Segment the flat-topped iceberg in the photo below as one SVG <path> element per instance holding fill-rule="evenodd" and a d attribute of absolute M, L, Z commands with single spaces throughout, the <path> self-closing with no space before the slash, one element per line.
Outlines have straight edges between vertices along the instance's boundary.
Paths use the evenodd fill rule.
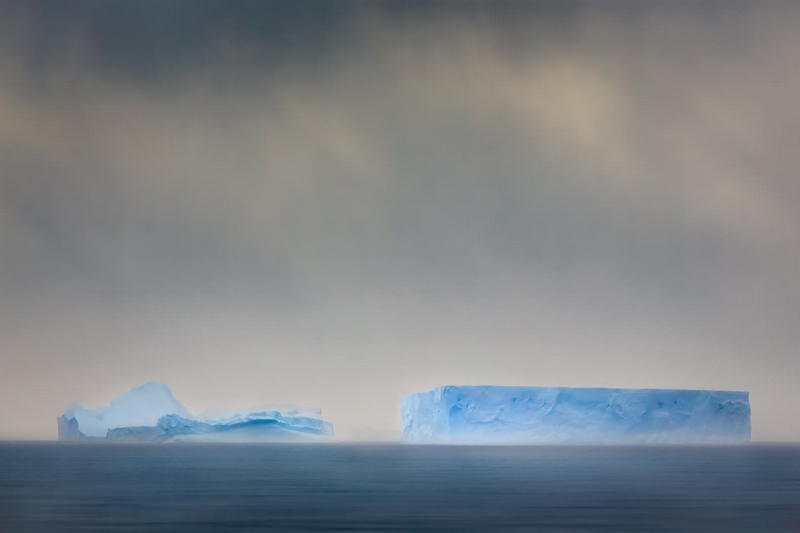
<path fill-rule="evenodd" d="M 324 420 L 320 409 L 278 408 L 262 407 L 244 410 L 211 411 L 195 416 L 176 398 L 164 383 L 151 382 L 134 389 L 112 401 L 109 406 L 96 409 L 85 409 L 80 401 L 73 402 L 58 418 L 59 440 L 105 440 L 126 442 L 256 442 L 325 440 L 333 437 L 333 426 Z"/>
<path fill-rule="evenodd" d="M 682 444 L 699 443 L 741 443 L 750 441 L 750 408 L 748 392 L 653 389 L 565 388 L 485 386 L 442 386 L 431 391 L 401 397 L 400 401 L 404 440 L 408 442 L 470 444 L 582 443 Z"/>

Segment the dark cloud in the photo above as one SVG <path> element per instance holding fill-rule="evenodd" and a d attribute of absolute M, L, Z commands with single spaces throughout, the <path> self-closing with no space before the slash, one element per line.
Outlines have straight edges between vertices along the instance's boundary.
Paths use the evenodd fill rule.
<path fill-rule="evenodd" d="M 797 439 L 798 432 L 781 421 L 796 416 L 792 401 L 800 290 L 795 274 L 800 254 L 800 186 L 793 142 L 800 130 L 797 22 L 800 10 L 788 4 L 733 3 L 657 6 L 631 4 L 439 3 L 171 2 L 24 2 L 0 6 L 0 277 L 3 393 L 7 400 L 32 392 L 39 397 L 0 435 L 52 436 L 54 415 L 76 394 L 99 401 L 149 378 L 169 381 L 198 409 L 217 402 L 295 401 L 321 405 L 345 435 L 385 434 L 397 428 L 395 396 L 445 383 L 481 382 L 597 386 L 650 386 L 752 390 L 756 439 Z"/>

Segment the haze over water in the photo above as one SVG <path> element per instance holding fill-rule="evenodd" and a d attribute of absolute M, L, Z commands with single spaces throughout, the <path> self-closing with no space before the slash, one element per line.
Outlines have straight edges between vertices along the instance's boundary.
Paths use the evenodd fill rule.
<path fill-rule="evenodd" d="M 0 0 L 0 406 L 0 532 L 424 531 L 479 532 L 582 531 L 774 533 L 800 532 L 800 447 L 800 402 L 798 396 L 800 329 L 800 2 L 715 0 L 678 2 L 604 1 L 206 0 Z M 788 444 L 718 447 L 499 447 L 402 446 L 398 398 L 444 385 L 484 385 L 749 391 L 753 441 Z M 166 382 L 191 412 L 269 404 L 320 408 L 343 443 L 322 445 L 80 445 L 32 442 L 57 438 L 56 417 L 77 398 L 90 410 L 150 380 Z"/>
<path fill-rule="evenodd" d="M 400 438 L 398 397 L 448 384 L 743 390 L 751 393 L 754 441 L 799 441 L 800 309 L 800 149 L 800 3 L 756 1 L 650 2 L 458 2 L 255 0 L 221 1 L 7 0 L 0 4 L 0 404 L 13 407 L 0 425 L 2 439 L 55 439 L 55 417 L 77 397 L 93 408 L 144 382 L 163 380 L 192 412 L 269 403 L 320 407 L 344 440 Z"/>

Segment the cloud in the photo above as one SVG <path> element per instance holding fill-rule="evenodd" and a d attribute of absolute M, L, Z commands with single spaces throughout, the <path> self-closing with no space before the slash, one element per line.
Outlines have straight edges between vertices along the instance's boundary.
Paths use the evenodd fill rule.
<path fill-rule="evenodd" d="M 334 407 L 342 427 L 394 431 L 394 395 L 459 379 L 583 385 L 728 387 L 752 389 L 777 413 L 788 413 L 787 369 L 794 369 L 795 316 L 800 288 L 793 270 L 800 256 L 796 138 L 800 129 L 799 76 L 790 68 L 800 53 L 795 33 L 800 11 L 792 6 L 724 6 L 709 18 L 706 6 L 594 9 L 589 6 L 474 6 L 457 12 L 446 6 L 294 7 L 134 6 L 82 5 L 67 11 L 6 7 L 0 51 L 0 280 L 5 331 L 22 326 L 64 340 L 69 354 L 55 356 L 31 334 L 17 333 L 6 376 L 37 375 L 37 383 L 53 385 L 47 362 L 64 356 L 81 368 L 114 368 L 125 355 L 129 376 L 178 380 L 199 403 L 201 386 L 179 376 L 199 358 L 232 391 L 240 375 L 217 358 L 267 372 L 266 354 L 307 381 L 290 389 L 273 376 L 244 387 L 255 397 L 262 386 Z M 76 370 L 52 406 L 91 383 Z M 763 438 L 788 438 L 775 417 L 764 417 Z M 365 415 L 361 396 L 388 393 Z M 228 325 L 216 342 L 203 336 L 222 321 Z M 95 322 L 108 331 L 83 345 Z M 375 376 L 383 377 L 387 392 L 372 387 Z M 63 302 L 81 312 L 68 320 Z M 175 330 L 154 326 L 177 321 Z"/>

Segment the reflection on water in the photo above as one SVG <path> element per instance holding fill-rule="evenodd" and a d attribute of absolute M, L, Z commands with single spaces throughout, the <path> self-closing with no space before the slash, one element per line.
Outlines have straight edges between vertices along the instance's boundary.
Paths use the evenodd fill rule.
<path fill-rule="evenodd" d="M 256 531 L 595 531 L 800 532 L 800 446 L 684 447 L 439 447 L 386 445 L 120 445 L 0 444 L 0 531 Z"/>

